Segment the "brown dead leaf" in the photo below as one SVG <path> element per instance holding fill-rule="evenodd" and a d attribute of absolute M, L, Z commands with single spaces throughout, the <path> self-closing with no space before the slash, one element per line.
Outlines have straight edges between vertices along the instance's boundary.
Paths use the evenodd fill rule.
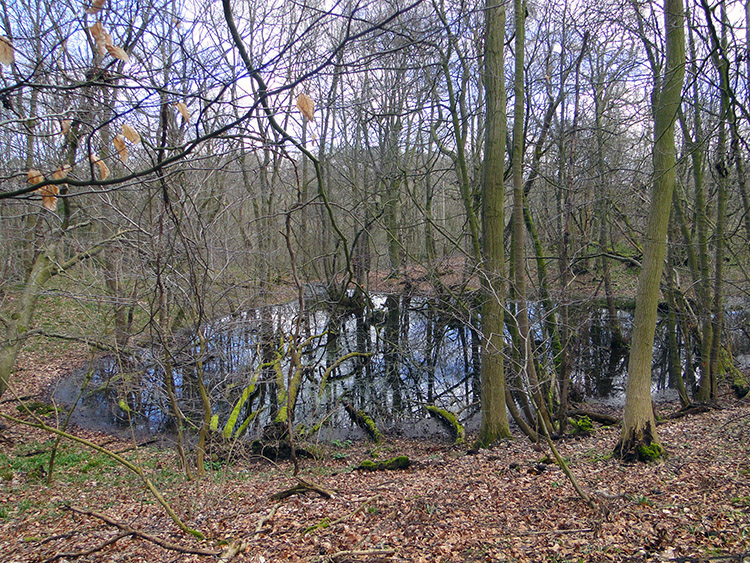
<path fill-rule="evenodd" d="M 117 134 L 113 140 L 114 145 L 117 150 L 121 160 L 124 163 L 126 163 L 129 157 L 128 149 L 125 141 L 125 137 L 121 134 Z"/>
<path fill-rule="evenodd" d="M 132 143 L 137 144 L 141 142 L 140 136 L 136 130 L 125 122 L 122 126 L 122 131 L 124 136 Z"/>
<path fill-rule="evenodd" d="M 308 95 L 304 93 L 300 93 L 297 98 L 297 107 L 299 110 L 308 121 L 314 121 L 314 101 Z"/>
<path fill-rule="evenodd" d="M 112 46 L 113 42 L 111 36 L 105 29 L 101 22 L 97 21 L 94 25 L 89 27 L 89 31 L 94 39 L 98 51 L 100 55 L 104 55 L 108 52 L 107 45 Z"/>
<path fill-rule="evenodd" d="M 186 105 L 182 102 L 177 102 L 175 105 L 183 117 L 185 121 L 189 123 L 190 121 L 191 115 Z"/>
<path fill-rule="evenodd" d="M 119 59 L 127 64 L 130 61 L 129 56 L 123 49 L 118 46 L 113 45 L 109 44 L 106 44 L 105 47 L 108 53 L 115 58 Z"/>
<path fill-rule="evenodd" d="M 50 211 L 56 211 L 57 205 L 57 194 L 59 193 L 59 189 L 58 185 L 51 185 L 42 187 L 39 191 L 42 196 L 42 204 L 44 208 Z"/>
<path fill-rule="evenodd" d="M 10 39 L 4 36 L 0 36 L 0 64 L 4 65 L 9 66 L 14 63 L 14 48 Z"/>
<path fill-rule="evenodd" d="M 35 191 L 42 196 L 42 204 L 44 208 L 50 211 L 56 211 L 56 205 L 57 195 L 59 192 L 59 187 L 56 185 L 47 185 L 49 186 L 44 186 Z M 44 181 L 43 175 L 37 169 L 29 169 L 28 174 L 28 182 L 33 185 Z M 67 170 L 63 168 L 58 168 L 54 175 L 54 179 L 60 179 L 66 176 L 62 175 L 58 176 L 60 174 L 67 174 Z"/>
<path fill-rule="evenodd" d="M 99 168 L 101 180 L 105 180 L 109 175 L 110 171 L 107 165 L 100 159 L 98 155 L 91 153 L 90 158 L 91 162 L 95 164 Z"/>
<path fill-rule="evenodd" d="M 92 0 L 91 6 L 87 9 L 85 11 L 86 14 L 92 15 L 96 14 L 101 11 L 106 1 L 107 0 Z"/>
<path fill-rule="evenodd" d="M 38 170 L 34 169 L 28 169 L 28 182 L 33 185 L 44 181 L 44 177 Z"/>
<path fill-rule="evenodd" d="M 66 178 L 71 168 L 70 165 L 66 165 L 57 168 L 52 177 L 56 180 Z"/>
<path fill-rule="evenodd" d="M 67 136 L 70 130 L 71 124 L 72 123 L 70 119 L 66 119 L 61 121 L 61 131 L 63 135 Z"/>

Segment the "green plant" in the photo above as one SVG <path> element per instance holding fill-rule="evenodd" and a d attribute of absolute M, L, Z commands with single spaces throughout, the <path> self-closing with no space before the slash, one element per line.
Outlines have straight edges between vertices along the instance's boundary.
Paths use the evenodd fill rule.
<path fill-rule="evenodd" d="M 352 441 L 348 439 L 343 441 L 342 441 L 335 439 L 330 442 L 332 446 L 344 449 L 348 449 L 349 448 L 353 445 Z"/>
<path fill-rule="evenodd" d="M 569 419 L 572 429 L 574 435 L 587 435 L 593 432 L 594 429 L 592 420 L 586 415 L 582 416 L 583 417 Z"/>
<path fill-rule="evenodd" d="M 349 454 L 341 452 L 334 452 L 331 456 L 333 460 L 334 459 L 338 460 L 345 459 L 349 457 Z"/>
<path fill-rule="evenodd" d="M 42 416 L 47 415 L 54 413 L 56 409 L 53 405 L 48 404 L 37 401 L 32 401 L 21 404 L 16 407 L 19 413 L 26 413 L 27 410 Z"/>
<path fill-rule="evenodd" d="M 647 497 L 643 495 L 625 495 L 625 498 L 642 506 L 654 506 L 654 502 Z"/>
<path fill-rule="evenodd" d="M 607 451 L 603 452 L 593 448 L 588 450 L 584 454 L 590 461 L 594 462 L 607 461 L 613 458 L 613 455 L 612 451 Z"/>

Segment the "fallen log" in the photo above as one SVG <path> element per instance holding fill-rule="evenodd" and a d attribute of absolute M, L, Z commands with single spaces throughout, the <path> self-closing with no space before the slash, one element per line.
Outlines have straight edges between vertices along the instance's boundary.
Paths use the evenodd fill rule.
<path fill-rule="evenodd" d="M 603 425 L 608 426 L 620 424 L 622 420 L 613 416 L 583 409 L 573 409 L 567 411 L 567 416 L 571 417 L 574 416 L 588 416 L 592 421 L 597 422 Z"/>

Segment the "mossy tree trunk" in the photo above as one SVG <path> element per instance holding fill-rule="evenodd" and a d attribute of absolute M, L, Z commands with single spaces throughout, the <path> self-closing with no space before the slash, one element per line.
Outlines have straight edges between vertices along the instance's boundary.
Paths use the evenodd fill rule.
<path fill-rule="evenodd" d="M 504 282 L 505 277 L 503 239 L 504 217 L 504 173 L 505 139 L 507 130 L 504 76 L 505 4 L 487 0 L 485 6 L 485 29 L 484 80 L 486 103 L 485 150 L 483 167 L 482 222 L 482 280 L 483 300 L 481 318 L 482 341 L 481 382 L 481 421 L 478 446 L 487 446 L 499 438 L 510 437 L 510 430 L 506 407 L 505 376 L 503 362 L 503 329 L 504 321 L 503 302 L 505 297 Z"/>
<path fill-rule="evenodd" d="M 668 225 L 675 180 L 675 158 L 674 127 L 680 103 L 685 69 L 684 12 L 682 0 L 665 0 L 664 8 L 666 45 L 666 65 L 663 76 L 654 66 L 654 89 L 652 97 L 654 124 L 653 172 L 654 176 L 652 195 L 645 234 L 643 262 L 638 281 L 636 310 L 634 319 L 623 425 L 620 439 L 614 453 L 622 458 L 648 460 L 661 454 L 651 402 L 651 368 L 660 284 L 666 251 Z M 644 36 L 646 47 L 651 48 Z"/>
<path fill-rule="evenodd" d="M 56 265 L 50 256 L 55 253 L 57 245 L 53 243 L 50 247 L 38 253 L 34 260 L 21 295 L 17 300 L 15 306 L 8 317 L 3 319 L 4 331 L 2 343 L 0 343 L 0 398 L 7 389 L 18 353 L 32 327 L 34 314 L 38 298 L 48 280 L 58 272 Z"/>

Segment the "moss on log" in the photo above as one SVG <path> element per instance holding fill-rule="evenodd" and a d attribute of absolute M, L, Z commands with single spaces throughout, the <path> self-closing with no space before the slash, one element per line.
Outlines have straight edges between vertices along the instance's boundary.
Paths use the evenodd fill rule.
<path fill-rule="evenodd" d="M 411 465 L 411 461 L 407 455 L 401 455 L 385 461 L 378 461 L 366 460 L 362 461 L 356 469 L 358 470 L 371 471 L 394 470 L 406 469 Z"/>
<path fill-rule="evenodd" d="M 429 414 L 435 418 L 438 422 L 450 432 L 455 444 L 462 444 L 465 440 L 465 430 L 463 426 L 455 415 L 449 411 L 432 405 L 427 405 L 425 408 Z"/>
<path fill-rule="evenodd" d="M 344 405 L 345 409 L 354 423 L 364 431 L 372 441 L 379 444 L 382 440 L 382 435 L 373 419 L 363 411 L 356 409 L 351 403 L 345 402 Z"/>

